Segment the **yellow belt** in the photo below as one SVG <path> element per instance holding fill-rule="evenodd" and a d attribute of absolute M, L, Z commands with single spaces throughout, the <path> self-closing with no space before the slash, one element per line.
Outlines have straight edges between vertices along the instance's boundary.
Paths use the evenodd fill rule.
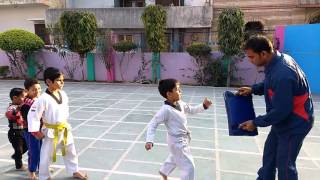
<path fill-rule="evenodd" d="M 53 158 L 53 162 L 56 162 L 56 147 L 58 143 L 59 133 L 63 131 L 64 132 L 63 143 L 62 152 L 62 156 L 65 156 L 66 152 L 67 137 L 68 133 L 67 126 L 68 124 L 65 122 L 57 124 L 52 124 L 44 123 L 45 127 L 50 129 L 54 129 L 54 143 Z"/>

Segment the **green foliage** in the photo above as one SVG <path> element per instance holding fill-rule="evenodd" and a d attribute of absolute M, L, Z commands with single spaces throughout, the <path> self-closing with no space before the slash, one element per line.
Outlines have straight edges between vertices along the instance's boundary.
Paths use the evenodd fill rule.
<path fill-rule="evenodd" d="M 158 5 L 154 6 L 155 5 L 151 5 L 146 7 L 141 17 L 141 18 L 143 22 L 146 33 L 146 35 L 147 43 L 150 48 L 152 52 L 161 52 L 166 46 L 165 32 L 166 30 L 166 12 L 163 7 Z"/>
<path fill-rule="evenodd" d="M 61 30 L 62 30 L 64 37 L 67 42 L 68 46 L 71 51 L 79 53 L 79 55 L 83 57 L 87 52 L 89 52 L 95 48 L 96 42 L 96 38 L 97 24 L 96 19 L 94 14 L 89 12 L 70 11 L 66 11 L 61 15 L 60 20 Z"/>
<path fill-rule="evenodd" d="M 216 59 L 218 60 L 213 60 L 209 62 L 205 68 L 204 67 L 205 80 L 204 80 L 206 85 L 218 87 L 222 87 L 226 85 L 226 81 L 227 77 L 225 72 L 223 70 L 222 60 L 220 59 Z"/>
<path fill-rule="evenodd" d="M 191 56 L 196 57 L 201 57 L 208 56 L 210 54 L 211 50 L 210 46 L 206 45 L 208 44 L 202 43 L 192 43 L 189 47 L 188 46 L 186 50 Z"/>
<path fill-rule="evenodd" d="M 137 45 L 135 43 L 127 41 L 121 41 L 119 42 L 114 44 L 113 46 L 114 50 L 118 52 L 122 52 L 124 53 L 132 50 L 137 48 Z"/>
<path fill-rule="evenodd" d="M 89 12 L 73 11 L 65 11 L 60 18 L 60 27 L 63 33 L 64 39 L 67 43 L 68 47 L 71 51 L 76 52 L 80 55 L 80 62 L 82 69 L 82 78 L 84 81 L 84 68 L 83 66 L 86 54 L 94 49 L 96 45 L 96 41 L 97 25 L 96 19 L 94 14 Z"/>
<path fill-rule="evenodd" d="M 46 28 L 46 30 L 51 36 L 51 43 L 56 47 L 56 51 L 58 51 L 64 47 L 64 43 L 62 30 L 61 28 L 60 21 L 56 22 L 58 23 L 50 24 L 48 24 Z"/>
<path fill-rule="evenodd" d="M 194 62 L 198 69 L 195 72 L 194 80 L 195 79 L 196 79 L 200 85 L 205 85 L 205 74 L 204 70 L 207 65 L 209 60 L 209 56 L 211 52 L 211 49 L 207 44 L 203 43 L 194 43 L 188 47 L 186 49 L 189 54 L 194 57 Z"/>
<path fill-rule="evenodd" d="M 23 30 L 17 29 L 13 29 L 4 32 L 0 34 L 0 48 L 5 51 L 5 52 L 8 57 L 10 65 L 10 70 L 12 74 L 13 77 L 16 77 L 15 70 L 18 70 L 19 74 L 25 77 L 26 75 L 26 69 L 27 63 L 26 65 L 27 57 L 29 56 L 35 51 L 39 50 L 40 49 L 44 46 L 44 43 L 42 39 L 33 33 Z"/>
<path fill-rule="evenodd" d="M 37 50 L 41 49 L 44 45 L 44 43 L 42 39 L 33 33 L 24 30 L 16 29 L 12 29 L 14 30 L 9 30 L 4 32 L 0 34 L 0 48 L 5 51 L 7 52 L 20 51 L 25 54 L 29 54 Z"/>
<path fill-rule="evenodd" d="M 240 53 L 242 51 L 241 47 L 244 39 L 244 15 L 242 11 L 238 8 L 227 8 L 229 9 L 224 9 L 220 15 L 219 14 L 218 25 L 218 42 L 220 51 L 223 52 L 224 56 L 224 61 L 228 62 L 226 67 L 224 67 L 224 68 L 227 73 L 227 86 L 230 86 L 231 72 L 232 67 L 231 66 L 231 57 L 236 55 Z"/>
<path fill-rule="evenodd" d="M 124 60 L 125 54 L 125 53 L 137 48 L 137 45 L 131 42 L 127 41 L 123 41 L 119 42 L 113 45 L 114 50 L 118 52 L 121 52 L 122 54 L 121 58 L 120 59 L 119 65 L 121 77 L 122 81 L 124 81 L 123 71 L 122 68 Z M 127 62 L 129 63 L 129 55 L 128 58 Z"/>
<path fill-rule="evenodd" d="M 315 24 L 320 23 L 320 10 L 316 11 L 315 13 L 310 16 L 308 22 L 309 20 L 309 24 Z"/>
<path fill-rule="evenodd" d="M 264 34 L 263 29 L 264 31 L 264 24 L 263 26 L 262 22 L 258 21 L 249 21 L 251 22 L 247 22 L 245 26 L 244 33 L 245 33 L 244 36 L 244 41 L 248 40 L 251 36 L 257 35 L 259 34 L 263 35 Z"/>
<path fill-rule="evenodd" d="M 219 14 L 218 27 L 218 39 L 219 49 L 227 56 L 231 56 L 236 55 L 241 52 L 241 46 L 243 41 L 244 35 L 244 15 L 242 11 L 240 9 L 236 8 L 227 8 L 229 9 L 224 9 L 220 15 Z"/>
<path fill-rule="evenodd" d="M 0 66 L 0 76 L 5 77 L 6 77 L 9 72 L 9 66 Z"/>

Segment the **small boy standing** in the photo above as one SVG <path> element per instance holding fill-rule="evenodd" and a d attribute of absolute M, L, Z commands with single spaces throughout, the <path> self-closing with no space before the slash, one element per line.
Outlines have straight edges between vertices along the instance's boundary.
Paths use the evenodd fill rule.
<path fill-rule="evenodd" d="M 14 154 L 11 156 L 15 161 L 16 170 L 20 170 L 24 171 L 27 169 L 23 166 L 22 159 L 22 155 L 28 150 L 26 144 L 23 134 L 24 124 L 20 109 L 21 109 L 21 105 L 23 104 L 26 94 L 23 88 L 12 88 L 10 92 L 10 98 L 12 102 L 10 104 L 5 114 L 8 120 L 9 124 L 8 138 L 14 149 Z"/>
<path fill-rule="evenodd" d="M 28 128 L 29 132 L 35 132 L 39 138 L 43 138 L 40 156 L 39 179 L 42 180 L 51 180 L 49 169 L 51 161 L 56 162 L 56 154 L 57 150 L 61 149 L 65 166 L 68 173 L 72 174 L 74 178 L 83 180 L 88 178 L 86 174 L 79 171 L 78 166 L 78 158 L 75 147 L 70 125 L 67 121 L 69 117 L 69 113 L 68 98 L 66 94 L 62 89 L 64 84 L 64 77 L 62 72 L 55 68 L 49 67 L 44 72 L 44 79 L 45 83 L 48 87 L 44 93 L 33 103 L 28 114 Z M 43 126 L 40 132 L 39 131 L 41 124 L 41 118 L 43 121 Z"/>
<path fill-rule="evenodd" d="M 159 82 L 158 89 L 160 93 L 166 100 L 161 108 L 149 123 L 146 138 L 145 150 L 150 150 L 153 146 L 154 138 L 156 129 L 158 125 L 164 123 L 167 129 L 167 141 L 170 153 L 168 157 L 160 169 L 159 172 L 163 179 L 166 180 L 170 173 L 177 167 L 181 170 L 181 180 L 195 180 L 194 171 L 194 161 L 190 151 L 189 144 L 191 139 L 190 132 L 187 126 L 187 121 L 186 114 L 193 114 L 201 112 L 208 108 L 213 103 L 205 97 L 203 103 L 193 107 L 182 101 L 181 100 L 181 95 L 180 84 L 178 80 L 172 79 L 164 79 Z"/>
<path fill-rule="evenodd" d="M 30 78 L 25 80 L 24 85 L 25 88 L 27 92 L 27 96 L 24 101 L 24 103 L 21 108 L 21 112 L 25 123 L 24 136 L 28 149 L 28 164 L 29 176 L 30 180 L 34 180 L 37 179 L 36 174 L 36 172 L 39 166 L 41 143 L 42 145 L 41 137 L 38 137 L 36 133 L 34 133 L 28 132 L 28 121 L 27 116 L 31 106 L 35 100 L 37 98 L 40 96 L 41 90 L 40 82 L 36 79 L 35 79 Z M 40 127 L 39 130 L 40 132 Z"/>

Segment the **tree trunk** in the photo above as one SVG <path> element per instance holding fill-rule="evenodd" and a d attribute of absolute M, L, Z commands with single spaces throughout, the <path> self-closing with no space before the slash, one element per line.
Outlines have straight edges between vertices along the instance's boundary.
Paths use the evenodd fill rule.
<path fill-rule="evenodd" d="M 231 75 L 231 57 L 227 57 L 227 87 L 230 87 Z"/>
<path fill-rule="evenodd" d="M 160 63 L 160 52 L 153 52 L 152 55 L 152 79 L 153 83 L 158 83 L 158 82 L 160 79 L 160 69 L 161 71 L 160 66 L 161 68 Z"/>
<path fill-rule="evenodd" d="M 79 54 L 80 56 L 80 62 L 82 73 L 82 80 L 86 80 L 84 78 L 84 68 L 83 64 L 84 66 L 85 54 Z"/>
<path fill-rule="evenodd" d="M 120 60 L 119 67 L 121 77 L 122 81 L 124 81 L 122 68 L 122 64 L 124 60 L 125 56 L 125 52 L 123 52 Z"/>
<path fill-rule="evenodd" d="M 10 69 L 12 77 L 15 77 L 16 76 L 14 70 L 15 65 L 14 56 L 13 54 L 6 51 L 7 52 L 5 52 L 9 60 L 10 65 Z"/>

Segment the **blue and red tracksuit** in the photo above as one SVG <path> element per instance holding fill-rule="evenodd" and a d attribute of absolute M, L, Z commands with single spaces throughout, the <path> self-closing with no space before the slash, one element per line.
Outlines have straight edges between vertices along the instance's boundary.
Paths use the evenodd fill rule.
<path fill-rule="evenodd" d="M 310 91 L 308 83 L 304 73 L 301 69 L 291 57 L 285 54 L 276 53 L 270 63 L 265 68 L 265 79 L 262 83 L 256 84 L 252 86 L 253 93 L 257 95 L 264 95 L 265 97 L 266 107 L 267 113 L 254 119 L 253 122 L 257 127 L 261 127 L 272 126 L 265 143 L 263 157 L 263 166 L 259 169 L 257 180 L 275 180 L 276 167 L 278 171 L 278 180 L 297 180 L 298 178 L 296 166 L 296 160 L 305 137 L 312 128 L 314 119 L 313 110 L 313 105 Z"/>
<path fill-rule="evenodd" d="M 38 168 L 40 160 L 40 151 L 42 143 L 42 141 L 37 139 L 31 132 L 28 132 L 27 125 L 27 115 L 31 106 L 33 102 L 33 100 L 29 98 L 25 98 L 24 104 L 22 105 L 21 110 L 21 111 L 25 124 L 24 134 L 23 134 L 28 147 L 28 170 L 31 172 L 36 172 L 36 171 Z"/>

